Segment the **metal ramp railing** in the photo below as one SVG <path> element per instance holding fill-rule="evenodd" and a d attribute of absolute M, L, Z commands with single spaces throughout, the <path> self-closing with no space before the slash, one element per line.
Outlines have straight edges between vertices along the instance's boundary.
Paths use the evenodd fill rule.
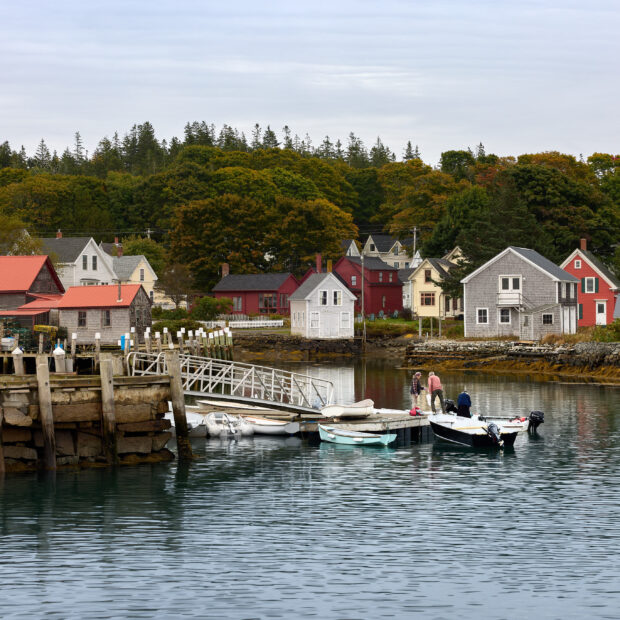
<path fill-rule="evenodd" d="M 179 354 L 184 393 L 196 396 L 214 396 L 229 401 L 273 406 L 294 411 L 313 411 L 331 403 L 334 395 L 334 387 L 331 381 L 278 369 L 231 361 L 183 354 Z M 131 352 L 127 358 L 129 373 L 133 376 L 160 375 L 167 374 L 166 361 L 163 353 Z"/>

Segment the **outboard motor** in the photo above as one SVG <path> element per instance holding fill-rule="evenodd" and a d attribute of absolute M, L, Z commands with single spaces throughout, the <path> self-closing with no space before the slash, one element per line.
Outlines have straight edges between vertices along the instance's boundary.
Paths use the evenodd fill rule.
<path fill-rule="evenodd" d="M 544 423 L 544 413 L 541 411 L 532 411 L 529 416 L 528 432 L 533 433 L 537 432 L 537 429 L 540 424 Z"/>
<path fill-rule="evenodd" d="M 487 433 L 494 443 L 495 443 L 501 447 L 503 444 L 498 426 L 495 423 L 491 422 L 487 425 Z"/>
<path fill-rule="evenodd" d="M 445 399 L 445 402 L 446 412 L 451 412 L 458 413 L 458 410 L 453 400 L 451 399 Z"/>

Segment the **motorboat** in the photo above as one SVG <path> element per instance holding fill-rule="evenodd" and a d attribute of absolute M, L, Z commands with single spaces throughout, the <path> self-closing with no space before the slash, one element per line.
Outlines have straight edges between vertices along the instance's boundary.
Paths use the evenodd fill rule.
<path fill-rule="evenodd" d="M 370 399 L 365 400 L 350 404 L 333 404 L 322 407 L 320 411 L 322 416 L 330 418 L 359 417 L 366 417 L 374 413 L 374 401 Z"/>
<path fill-rule="evenodd" d="M 452 414 L 439 413 L 429 415 L 428 420 L 436 437 L 445 441 L 472 447 L 489 448 L 499 448 L 513 446 L 519 432 L 523 431 L 526 427 L 520 419 L 506 422 L 481 419 L 477 416 L 469 418 Z"/>
<path fill-rule="evenodd" d="M 385 434 L 346 430 L 337 428 L 332 426 L 325 426 L 318 424 L 320 440 L 332 443 L 346 445 L 381 445 L 386 446 L 395 440 L 397 436 L 394 432 Z"/>
<path fill-rule="evenodd" d="M 242 415 L 241 417 L 252 427 L 254 434 L 273 435 L 292 435 L 298 433 L 300 429 L 300 426 L 298 422 L 290 422 L 257 416 Z"/>
<path fill-rule="evenodd" d="M 192 438 L 204 438 L 208 436 L 207 427 L 205 421 L 205 416 L 191 410 L 190 407 L 186 407 L 186 418 L 188 430 L 188 436 Z M 170 429 L 173 435 L 176 436 L 176 432 L 174 416 L 171 409 L 164 415 L 165 419 L 169 420 L 171 424 L 171 428 Z"/>
<path fill-rule="evenodd" d="M 254 434 L 254 427 L 241 417 L 232 415 L 224 412 L 212 412 L 204 416 L 206 426 L 210 437 L 250 436 Z"/>
<path fill-rule="evenodd" d="M 529 416 L 512 416 L 492 414 L 483 416 L 478 414 L 472 414 L 471 419 L 477 420 L 481 422 L 500 424 L 504 427 L 509 428 L 518 428 L 519 432 L 527 431 L 531 433 L 537 431 L 538 426 L 544 422 L 544 413 L 541 411 L 531 411 Z M 451 399 L 445 399 L 446 413 L 452 413 L 458 416 L 458 409 Z"/>

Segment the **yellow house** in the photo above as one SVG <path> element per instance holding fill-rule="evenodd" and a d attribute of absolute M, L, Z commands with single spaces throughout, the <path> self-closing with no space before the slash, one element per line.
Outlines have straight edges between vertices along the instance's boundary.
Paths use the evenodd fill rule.
<path fill-rule="evenodd" d="M 160 292 L 155 289 L 155 284 L 158 278 L 147 259 L 144 255 L 128 255 L 128 256 L 113 257 L 113 268 L 121 284 L 141 284 L 152 303 L 157 303 L 158 296 L 164 296 Z"/>
<path fill-rule="evenodd" d="M 461 250 L 457 247 L 441 258 L 425 258 L 409 277 L 411 291 L 412 309 L 413 314 L 420 317 L 451 318 L 463 313 L 463 298 L 452 298 L 446 295 L 436 282 L 440 282 L 444 279 L 448 272 L 462 256 Z"/>

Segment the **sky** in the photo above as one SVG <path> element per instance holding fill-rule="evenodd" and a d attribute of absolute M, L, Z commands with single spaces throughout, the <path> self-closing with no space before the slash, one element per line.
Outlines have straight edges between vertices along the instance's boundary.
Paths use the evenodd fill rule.
<path fill-rule="evenodd" d="M 620 131 L 617 108 L 620 97 L 620 3 L 615 0 L 274 0 L 150 0 L 47 0 L 11 2 L 0 0 L 0 143 L 7 139 L 14 150 L 23 144 L 31 155 L 42 138 L 59 153 L 73 144 L 76 130 L 91 153 L 103 136 L 123 135 L 135 124 L 151 121 L 159 139 L 183 136 L 184 123 L 203 120 L 220 127 L 224 122 L 250 135 L 253 124 L 269 125 L 280 135 L 285 124 L 302 138 L 307 132 L 317 146 L 325 135 L 345 142 L 352 131 L 369 147 L 378 137 L 400 157 L 408 140 L 418 145 L 424 162 L 435 165 L 443 151 L 484 145 L 486 150 L 502 156 L 556 150 L 586 157 L 594 152 L 619 153 Z"/>

